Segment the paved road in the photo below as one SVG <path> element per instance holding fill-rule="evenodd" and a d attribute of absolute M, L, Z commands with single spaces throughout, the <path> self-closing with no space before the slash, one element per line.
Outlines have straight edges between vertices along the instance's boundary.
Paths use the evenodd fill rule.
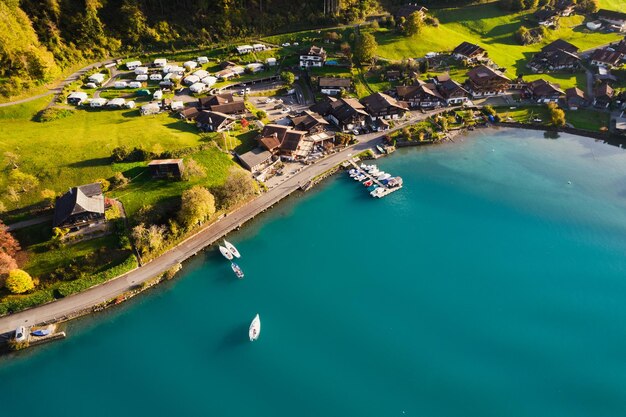
<path fill-rule="evenodd" d="M 53 217 L 51 214 L 46 216 L 42 216 L 14 223 L 7 226 L 9 231 L 12 231 L 20 229 L 47 222 L 52 222 Z"/>

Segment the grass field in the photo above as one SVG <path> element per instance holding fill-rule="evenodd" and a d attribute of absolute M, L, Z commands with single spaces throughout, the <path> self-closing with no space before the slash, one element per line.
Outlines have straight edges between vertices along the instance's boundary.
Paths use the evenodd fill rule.
<path fill-rule="evenodd" d="M 496 109 L 503 121 L 513 121 L 523 123 L 531 123 L 547 125 L 549 122 L 549 112 L 546 106 L 518 106 L 513 109 L 509 107 L 500 107 Z M 570 110 L 565 110 L 566 118 L 566 122 L 577 128 L 592 131 L 598 131 L 604 127 L 608 127 L 609 121 L 609 113 L 596 111 L 592 109 L 579 109 L 574 111 Z M 540 122 L 533 122 L 534 117 L 543 120 Z"/>
<path fill-rule="evenodd" d="M 140 147 L 150 150 L 156 145 L 168 150 L 197 146 L 202 142 L 196 127 L 165 114 L 140 117 L 137 110 L 77 110 L 74 115 L 64 119 L 43 123 L 32 121 L 36 113 L 47 104 L 48 99 L 41 99 L 21 105 L 0 108 L 0 155 L 8 151 L 20 155 L 20 169 L 24 172 L 34 175 L 39 179 L 40 185 L 35 191 L 21 194 L 19 202 L 10 202 L 5 196 L 0 197 L 8 209 L 25 206 L 41 200 L 40 193 L 41 189 L 51 189 L 59 193 L 65 191 L 72 186 L 88 183 L 100 178 L 109 178 L 117 171 L 127 170 L 124 164 L 112 165 L 109 160 L 111 150 L 117 146 Z M 206 181 L 219 181 L 233 163 L 228 156 L 217 151 L 207 152 L 199 157 L 213 177 Z M 7 186 L 7 171 L 3 169 L 0 173 L 0 190 Z M 142 198 L 155 200 L 142 189 Z M 171 191 L 163 191 L 168 196 Z"/>
<path fill-rule="evenodd" d="M 562 17 L 559 30 L 550 30 L 548 37 L 540 44 L 521 46 L 513 37 L 514 32 L 522 25 L 529 27 L 535 26 L 531 13 L 527 12 L 509 14 L 492 3 L 452 9 L 444 9 L 433 11 L 440 21 L 440 27 L 425 27 L 420 34 L 413 37 L 406 37 L 386 29 L 381 29 L 375 33 L 379 45 L 378 56 L 395 61 L 410 57 L 421 57 L 430 52 L 450 51 L 461 42 L 466 41 L 478 44 L 484 47 L 492 60 L 502 67 L 506 68 L 510 78 L 520 74 L 531 74 L 525 65 L 533 54 L 546 44 L 560 38 L 566 39 L 583 50 L 620 39 L 622 35 L 591 32 L 582 29 L 583 16 Z M 541 74 L 526 77 L 530 80 L 541 77 L 551 81 L 560 83 L 565 89 L 576 84 L 576 75 Z M 622 1 L 612 0 L 616 3 L 625 3 Z"/>

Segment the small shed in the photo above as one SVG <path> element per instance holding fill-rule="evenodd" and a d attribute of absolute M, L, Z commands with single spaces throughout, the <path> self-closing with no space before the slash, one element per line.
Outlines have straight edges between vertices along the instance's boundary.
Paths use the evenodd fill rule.
<path fill-rule="evenodd" d="M 183 159 L 164 159 L 162 160 L 155 160 L 151 161 L 148 165 L 149 170 L 153 178 L 176 178 L 180 179 L 184 171 L 184 166 Z"/>

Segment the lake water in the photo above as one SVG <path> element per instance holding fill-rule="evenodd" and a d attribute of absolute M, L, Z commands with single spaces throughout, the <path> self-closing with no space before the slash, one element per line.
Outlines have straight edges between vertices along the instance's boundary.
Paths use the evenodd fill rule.
<path fill-rule="evenodd" d="M 626 151 L 590 139 L 563 135 L 558 140 L 544 139 L 542 132 L 511 130 L 482 132 L 458 139 L 456 144 L 402 150 L 378 163 L 385 171 L 404 177 L 405 188 L 380 201 L 369 197 L 362 186 L 340 174 L 307 194 L 278 206 L 229 239 L 240 248 L 246 279 L 236 280 L 227 262 L 213 248 L 187 264 L 179 277 L 120 307 L 71 324 L 67 340 L 0 359 L 0 416 L 284 416 L 573 417 L 626 416 Z M 247 341 L 248 324 L 257 312 L 264 323 L 259 341 Z"/>

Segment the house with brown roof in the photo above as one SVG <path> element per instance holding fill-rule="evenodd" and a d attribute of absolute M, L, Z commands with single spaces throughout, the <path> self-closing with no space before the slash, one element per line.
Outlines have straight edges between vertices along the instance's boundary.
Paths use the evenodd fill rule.
<path fill-rule="evenodd" d="M 558 39 L 545 46 L 540 50 L 543 52 L 551 52 L 560 50 L 575 54 L 579 51 L 578 47 L 562 39 Z"/>
<path fill-rule="evenodd" d="M 360 101 L 364 106 L 366 111 L 370 116 L 372 120 L 380 119 L 397 119 L 402 117 L 408 111 L 406 103 L 400 102 L 388 95 L 383 93 L 377 92 L 361 99 Z"/>
<path fill-rule="evenodd" d="M 545 26 L 547 27 L 555 25 L 557 23 L 560 13 L 556 9 L 548 8 L 537 10 L 534 14 L 534 16 L 540 26 Z"/>
<path fill-rule="evenodd" d="M 621 53 L 614 50 L 610 50 L 607 48 L 600 49 L 596 49 L 591 56 L 591 64 L 599 67 L 610 68 L 608 69 L 618 66 L 620 62 L 622 57 Z"/>
<path fill-rule="evenodd" d="M 561 16 L 566 17 L 571 15 L 574 13 L 576 4 L 573 0 L 559 0 L 554 4 L 555 8 L 559 13 Z"/>
<path fill-rule="evenodd" d="M 453 50 L 452 53 L 453 57 L 460 60 L 467 60 L 473 62 L 478 61 L 487 56 L 487 52 L 481 47 L 477 45 L 464 41 Z"/>
<path fill-rule="evenodd" d="M 565 92 L 567 104 L 570 110 L 576 110 L 580 107 L 584 107 L 588 105 L 588 101 L 585 93 L 577 87 L 567 89 Z"/>
<path fill-rule="evenodd" d="M 446 79 L 441 77 L 436 83 L 437 90 L 444 100 L 447 105 L 458 105 L 462 104 L 468 100 L 469 93 L 466 89 L 461 86 L 461 84 L 456 81 L 449 78 L 449 75 Z"/>
<path fill-rule="evenodd" d="M 581 67 L 581 61 L 579 56 L 577 55 L 578 47 L 561 39 L 559 39 L 543 47 L 540 53 L 535 54 L 527 66 L 534 72 L 540 73 L 545 72 L 565 70 L 573 70 Z"/>
<path fill-rule="evenodd" d="M 604 9 L 600 9 L 596 14 L 598 19 L 610 24 L 613 28 L 621 32 L 626 32 L 626 13 L 617 11 Z"/>
<path fill-rule="evenodd" d="M 56 199 L 53 220 L 53 227 L 68 228 L 72 231 L 76 231 L 88 227 L 106 223 L 105 214 L 105 202 L 101 183 L 92 183 L 71 188 L 68 192 Z"/>
<path fill-rule="evenodd" d="M 268 124 L 263 129 L 258 139 L 259 145 L 268 151 L 274 153 L 279 153 L 284 156 L 293 157 L 304 157 L 309 154 L 305 152 L 300 152 L 305 138 L 308 132 L 306 131 L 294 130 L 292 127 L 275 124 Z"/>
<path fill-rule="evenodd" d="M 181 179 L 184 171 L 184 166 L 183 159 L 162 159 L 160 160 L 153 160 L 148 164 L 148 168 L 152 177 L 155 178 L 174 178 Z"/>
<path fill-rule="evenodd" d="M 401 18 L 407 19 L 414 13 L 418 12 L 423 19 L 428 11 L 426 7 L 421 6 L 416 3 L 415 4 L 409 3 L 410 4 L 403 5 L 398 8 L 394 14 L 394 19 L 395 17 L 396 22 L 399 22 Z"/>
<path fill-rule="evenodd" d="M 244 100 L 236 99 L 232 93 L 222 93 L 224 94 L 219 94 L 201 98 L 198 101 L 200 110 L 207 110 L 227 114 L 241 114 L 246 112 Z"/>
<path fill-rule="evenodd" d="M 483 65 L 471 69 L 468 73 L 468 79 L 465 85 L 468 92 L 474 97 L 481 97 L 492 96 L 504 93 L 510 86 L 511 80 L 499 71 Z"/>
<path fill-rule="evenodd" d="M 420 80 L 419 80 L 417 84 L 406 86 L 396 86 L 396 94 L 399 99 L 407 103 L 412 108 L 434 108 L 442 106 L 445 104 L 445 100 L 437 90 L 437 86 L 433 83 L 426 83 Z"/>
<path fill-rule="evenodd" d="M 198 128 L 206 132 L 220 132 L 226 130 L 235 123 L 235 118 L 223 113 L 215 111 L 206 110 L 202 110 L 196 118 L 196 123 Z"/>
<path fill-rule="evenodd" d="M 369 115 L 365 110 L 365 106 L 355 99 L 351 98 L 334 98 L 330 96 L 310 107 L 310 109 L 324 117 L 344 132 L 350 131 L 358 127 L 364 126 Z"/>
<path fill-rule="evenodd" d="M 318 85 L 322 94 L 333 95 L 339 94 L 343 90 L 350 90 L 352 82 L 350 78 L 336 77 L 320 77 L 318 80 Z"/>
<path fill-rule="evenodd" d="M 593 105 L 598 108 L 603 108 L 605 109 L 609 107 L 611 103 L 614 96 L 614 90 L 609 84 L 605 83 L 593 89 L 594 98 Z"/>
<path fill-rule="evenodd" d="M 326 130 L 330 122 L 327 121 L 318 114 L 307 110 L 301 114 L 297 116 L 289 116 L 291 123 L 294 127 L 294 129 L 301 131 L 305 131 L 309 134 L 313 134 L 322 132 Z"/>
<path fill-rule="evenodd" d="M 256 147 L 250 151 L 242 154 L 235 154 L 243 167 L 255 174 L 259 174 L 279 160 L 279 158 L 274 156 L 272 153 L 259 147 Z"/>
<path fill-rule="evenodd" d="M 560 85 L 551 83 L 543 79 L 539 79 L 531 82 L 527 86 L 527 91 L 530 95 L 533 100 L 539 103 L 559 102 L 557 101 L 565 96 L 565 92 L 561 90 Z"/>
<path fill-rule="evenodd" d="M 200 111 L 197 107 L 193 106 L 190 106 L 185 108 L 178 113 L 180 118 L 187 121 L 193 121 L 199 115 Z"/>

